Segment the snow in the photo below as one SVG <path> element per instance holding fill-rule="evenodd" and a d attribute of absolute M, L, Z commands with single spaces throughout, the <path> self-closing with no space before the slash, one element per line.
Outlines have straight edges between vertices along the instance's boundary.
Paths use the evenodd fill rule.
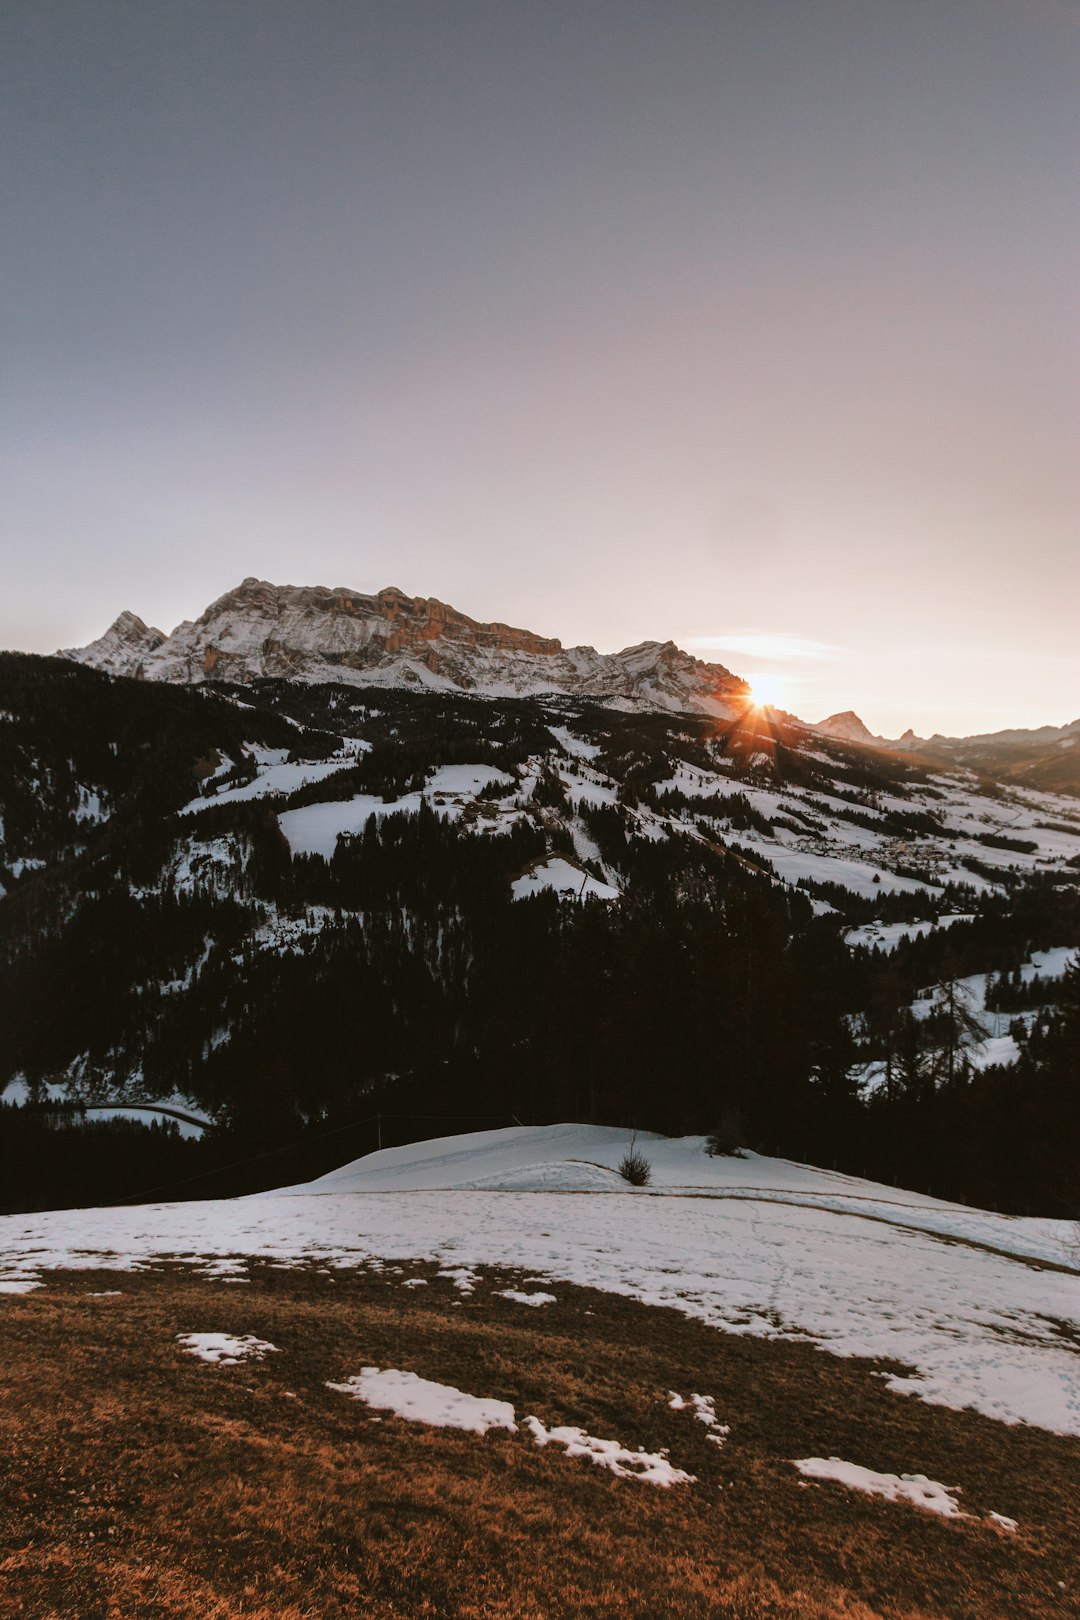
<path fill-rule="evenodd" d="M 44 869 L 48 863 L 43 859 L 28 857 L 25 857 L 8 862 L 8 870 L 15 879 L 19 878 L 26 873 Z"/>
<path fill-rule="evenodd" d="M 563 786 L 575 809 L 584 804 L 594 807 L 615 805 L 617 801 L 617 792 L 611 783 L 598 775 L 590 776 L 564 768 L 558 768 L 558 774 Z"/>
<path fill-rule="evenodd" d="M 1063 824 L 1075 820 L 1075 799 L 1014 789 L 992 797 L 974 790 L 957 775 L 936 777 L 934 785 L 944 799 L 914 785 L 908 794 L 880 793 L 854 804 L 826 790 L 791 784 L 778 788 L 677 762 L 670 777 L 656 785 L 658 793 L 673 789 L 708 802 L 739 794 L 769 820 L 803 821 L 809 812 L 821 825 L 801 831 L 778 825 L 770 836 L 734 829 L 731 837 L 771 862 L 782 880 L 796 884 L 800 878 L 837 884 L 870 899 L 884 892 L 937 892 L 946 881 L 964 884 L 980 893 L 1001 892 L 1001 884 L 981 876 L 963 864 L 966 857 L 1003 872 L 1012 867 L 1027 873 L 1060 866 L 1080 854 L 1080 822 L 1073 833 L 1040 825 L 1048 816 Z M 908 815 L 928 811 L 941 821 L 944 833 L 897 837 L 886 828 L 886 814 Z M 1037 846 L 1033 852 L 996 848 L 978 841 L 987 833 L 1029 840 Z M 835 769 L 835 761 L 812 751 L 805 755 Z M 849 818 L 852 811 L 880 826 L 861 826 Z M 723 815 L 722 803 L 711 806 L 709 814 Z M 918 868 L 918 876 L 906 875 L 909 865 Z"/>
<path fill-rule="evenodd" d="M 147 1100 L 146 1106 L 162 1110 L 182 1113 L 193 1121 L 207 1126 L 214 1123 L 212 1115 L 181 1093 L 174 1091 L 166 1095 L 159 1095 Z"/>
<path fill-rule="evenodd" d="M 813 1457 L 794 1461 L 794 1465 L 800 1473 L 811 1479 L 835 1481 L 851 1488 L 885 1497 L 891 1501 L 905 1501 L 945 1517 L 964 1517 L 955 1496 L 960 1487 L 948 1487 L 921 1474 L 903 1474 L 880 1473 L 835 1457 L 827 1458 Z"/>
<path fill-rule="evenodd" d="M 166 887 L 179 897 L 203 894 L 231 896 L 235 891 L 236 874 L 243 871 L 249 863 L 252 851 L 248 841 L 232 834 L 206 840 L 187 838 L 181 842 L 164 875 Z"/>
<path fill-rule="evenodd" d="M 500 1297 L 531 1307 L 537 1307 L 556 1302 L 556 1295 L 540 1291 L 529 1293 L 513 1289 L 505 1289 L 498 1292 Z"/>
<path fill-rule="evenodd" d="M 196 1332 L 177 1335 L 177 1342 L 188 1352 L 209 1363 L 229 1365 L 248 1359 L 263 1359 L 267 1353 L 277 1352 L 278 1347 L 251 1334 L 236 1336 L 222 1332 Z"/>
<path fill-rule="evenodd" d="M 86 1106 L 83 1111 L 86 1120 L 130 1119 L 146 1125 L 154 1121 L 174 1124 L 182 1138 L 200 1138 L 206 1126 L 211 1123 L 210 1117 L 179 1099 L 144 1103 L 125 1100 L 107 1104 Z M 0 1102 L 24 1107 L 31 1099 L 30 1087 L 22 1075 L 16 1075 L 0 1092 Z M 41 1087 L 43 1101 L 78 1101 L 77 1092 L 63 1083 L 49 1082 Z M 78 1124 L 81 1116 L 74 1114 L 72 1124 Z"/>
<path fill-rule="evenodd" d="M 417 791 L 388 802 L 375 795 L 358 795 L 348 800 L 315 804 L 284 812 L 279 818 L 279 823 L 294 855 L 318 855 L 330 860 L 342 835 L 356 836 L 362 833 L 370 817 L 417 813 L 424 799 L 442 816 L 456 821 L 483 789 L 494 784 L 510 787 L 515 779 L 506 772 L 485 765 L 444 765 L 432 771 L 422 792 Z M 492 806 L 493 815 L 500 816 L 497 806 Z"/>
<path fill-rule="evenodd" d="M 955 924 L 971 922 L 975 918 L 970 914 L 949 914 L 938 918 L 913 922 L 872 922 L 846 930 L 844 937 L 849 947 L 876 948 L 889 955 L 901 941 L 919 938 L 939 929 L 950 927 Z"/>
<path fill-rule="evenodd" d="M 769 860 L 779 876 L 789 883 L 797 884 L 802 878 L 814 883 L 835 883 L 864 898 L 874 899 L 880 893 L 941 893 L 939 886 L 893 872 L 885 867 L 845 857 L 803 849 L 792 849 L 740 830 L 733 839 L 749 853 Z"/>
<path fill-rule="evenodd" d="M 331 760 L 289 762 L 287 750 L 251 746 L 244 751 L 255 760 L 257 775 L 249 782 L 222 789 L 207 797 L 198 796 L 181 809 L 180 814 L 189 815 L 224 804 L 248 802 L 270 796 L 286 796 L 309 784 L 323 781 L 337 773 L 356 764 L 358 754 L 368 749 L 370 745 L 358 739 L 349 739 L 346 752 Z"/>
<path fill-rule="evenodd" d="M 582 869 L 562 857 L 552 857 L 533 867 L 527 872 L 513 881 L 511 886 L 513 898 L 518 900 L 532 897 L 546 890 L 581 899 L 617 900 L 621 895 L 618 889 L 591 876 Z"/>
<path fill-rule="evenodd" d="M 974 1069 L 980 1070 L 993 1066 L 1010 1066 L 1016 1063 L 1021 1055 L 1019 1046 L 1011 1033 L 985 1039 L 981 1044 L 973 1048 L 970 1053 L 971 1064 Z"/>
<path fill-rule="evenodd" d="M 988 1010 L 986 1004 L 987 985 L 992 975 L 974 974 L 952 982 L 984 1033 L 984 1038 L 972 1047 L 968 1055 L 973 1068 L 983 1069 L 993 1065 L 1010 1066 L 1020 1058 L 1020 1048 L 1008 1028 L 1016 1020 L 1030 1027 L 1036 1014 L 1030 1009 L 1013 1012 Z M 1022 983 L 1060 978 L 1078 954 L 1075 946 L 1061 946 L 1032 952 L 1031 957 L 1019 969 Z M 933 991 L 911 1002 L 911 1014 L 918 1020 L 926 1020 L 934 1011 L 935 997 Z M 878 1061 L 863 1067 L 864 1081 L 872 1091 L 880 1082 L 884 1069 Z"/>
<path fill-rule="evenodd" d="M 31 1089 L 24 1076 L 20 1073 L 12 1077 L 0 1093 L 0 1101 L 9 1105 L 23 1106 L 31 1100 Z M 45 1082 L 40 1087 L 42 1101 L 66 1101 L 69 1097 L 68 1086 L 58 1082 Z"/>
<path fill-rule="evenodd" d="M 1071 963 L 1076 961 L 1080 952 L 1076 946 L 1063 946 L 1039 951 L 1033 951 L 1029 960 L 1021 966 L 1021 978 L 1024 983 L 1030 983 L 1037 977 L 1046 979 L 1062 977 Z"/>
<path fill-rule="evenodd" d="M 523 1421 L 541 1447 L 554 1443 L 562 1446 L 569 1457 L 582 1457 L 607 1468 L 619 1478 L 631 1478 L 664 1487 L 694 1482 L 694 1476 L 674 1467 L 663 1454 L 632 1450 L 615 1441 L 601 1439 L 590 1435 L 578 1427 L 562 1426 L 549 1429 L 536 1416 L 529 1416 Z"/>
<path fill-rule="evenodd" d="M 183 1139 L 200 1139 L 204 1133 L 205 1125 L 181 1118 L 168 1111 L 148 1105 L 124 1104 L 123 1105 L 87 1106 L 85 1112 L 86 1121 L 104 1121 L 118 1119 L 126 1119 L 148 1126 L 152 1123 L 174 1126 Z"/>
<path fill-rule="evenodd" d="M 373 795 L 359 795 L 349 800 L 325 802 L 288 811 L 279 816 L 279 825 L 289 843 L 293 855 L 318 855 L 329 861 L 333 855 L 340 837 L 361 835 L 371 815 L 380 818 L 384 816 L 418 812 L 421 800 L 419 792 L 388 802 Z"/>
<path fill-rule="evenodd" d="M 694 1414 L 710 1431 L 707 1437 L 710 1441 L 718 1446 L 722 1446 L 730 1432 L 730 1426 L 722 1424 L 717 1420 L 715 1412 L 715 1398 L 694 1393 L 687 1398 L 682 1397 L 677 1391 L 670 1391 L 669 1406 L 674 1410 L 693 1410 Z"/>
<path fill-rule="evenodd" d="M 567 754 L 585 761 L 594 759 L 602 752 L 601 748 L 571 733 L 565 726 L 548 724 L 548 730 Z"/>
<path fill-rule="evenodd" d="M 454 1428 L 481 1435 L 496 1427 L 517 1433 L 514 1407 L 507 1401 L 470 1395 L 456 1388 L 429 1380 L 407 1371 L 367 1367 L 343 1383 L 327 1383 L 330 1389 L 359 1399 L 378 1410 L 388 1410 L 405 1419 L 437 1427 Z"/>
<path fill-rule="evenodd" d="M 96 790 L 78 785 L 78 801 L 75 813 L 75 822 L 97 824 L 108 819 L 109 813 L 103 806 L 100 794 Z"/>
<path fill-rule="evenodd" d="M 569 1125 L 477 1133 L 376 1153 L 308 1186 L 246 1199 L 41 1213 L 0 1218 L 0 1290 L 24 1292 L 52 1268 L 138 1270 L 166 1256 L 189 1260 L 204 1276 L 242 1277 L 245 1255 L 280 1263 L 349 1267 L 372 1262 L 428 1261 L 451 1281 L 474 1287 L 481 1266 L 555 1283 L 578 1284 L 669 1307 L 722 1331 L 757 1337 L 801 1339 L 837 1353 L 900 1363 L 887 1387 L 935 1403 L 1080 1435 L 1080 1368 L 1068 1334 L 1080 1330 L 1080 1279 L 1071 1222 L 999 1216 L 792 1162 L 758 1156 L 710 1159 L 701 1138 L 667 1139 L 638 1132 L 637 1145 L 653 1165 L 650 1189 L 629 1189 L 614 1170 L 631 1140 L 625 1129 Z M 513 1190 L 524 1169 L 546 1190 L 523 1193 Z"/>
<path fill-rule="evenodd" d="M 410 1372 L 391 1368 L 366 1367 L 342 1383 L 328 1382 L 328 1389 L 351 1396 L 378 1410 L 387 1410 L 409 1421 L 442 1428 L 452 1428 L 483 1436 L 494 1428 L 519 1433 L 515 1410 L 511 1402 L 489 1397 L 479 1397 Z M 579 1427 L 559 1426 L 550 1429 L 536 1416 L 527 1416 L 522 1423 L 540 1448 L 552 1444 L 561 1445 L 569 1457 L 585 1458 L 612 1471 L 617 1477 L 635 1479 L 665 1487 L 681 1483 L 692 1483 L 695 1477 L 674 1467 L 663 1454 L 632 1450 L 615 1441 L 593 1437 Z"/>
<path fill-rule="evenodd" d="M 437 1275 L 441 1278 L 452 1282 L 458 1291 L 467 1295 L 474 1293 L 477 1280 L 476 1274 L 471 1266 L 451 1268 L 445 1268 L 439 1271 Z"/>

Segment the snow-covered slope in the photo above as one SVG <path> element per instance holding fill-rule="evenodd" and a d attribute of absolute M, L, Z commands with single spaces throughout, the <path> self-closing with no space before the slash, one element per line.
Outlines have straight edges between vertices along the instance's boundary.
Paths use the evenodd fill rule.
<path fill-rule="evenodd" d="M 287 1188 L 268 1196 L 280 1196 L 300 1191 L 363 1192 L 476 1188 L 525 1190 L 525 1181 L 535 1172 L 537 1187 L 590 1191 L 599 1186 L 624 1193 L 629 1186 L 618 1173 L 618 1165 L 633 1143 L 650 1162 L 650 1191 L 727 1191 L 744 1190 L 830 1194 L 855 1189 L 864 1195 L 873 1184 L 826 1170 L 751 1153 L 710 1156 L 704 1136 L 673 1138 L 611 1126 L 562 1124 L 532 1127 L 520 1126 L 451 1136 L 378 1151 L 346 1164 L 302 1188 Z M 940 1207 L 936 1201 L 904 1194 L 913 1204 Z M 880 1198 L 896 1198 L 895 1189 L 872 1187 Z M 605 1172 L 600 1181 L 588 1172 L 599 1169 Z"/>
<path fill-rule="evenodd" d="M 239 1200 L 21 1215 L 0 1219 L 0 1292 L 25 1292 L 53 1268 L 130 1270 L 183 1257 L 211 1278 L 244 1276 L 246 1256 L 288 1265 L 351 1266 L 408 1259 L 428 1261 L 467 1298 L 485 1285 L 474 1269 L 486 1265 L 525 1274 L 557 1295 L 559 1283 L 580 1283 L 675 1309 L 723 1331 L 757 1337 L 808 1339 L 833 1353 L 877 1358 L 892 1365 L 883 1375 L 892 1390 L 953 1407 L 973 1407 L 987 1416 L 1080 1434 L 1080 1371 L 1070 1340 L 1080 1329 L 1080 1286 L 1068 1223 L 998 1217 L 776 1159 L 708 1159 L 701 1140 L 638 1137 L 662 1196 L 626 1187 L 612 1170 L 631 1139 L 626 1130 L 568 1125 L 461 1136 L 370 1156 L 303 1189 Z"/>
<path fill-rule="evenodd" d="M 166 637 L 126 611 L 103 636 L 83 649 L 66 649 L 59 655 L 113 674 L 188 683 L 227 679 L 241 683 L 266 676 L 465 691 L 499 697 L 554 692 L 600 699 L 630 701 L 669 711 L 694 710 L 732 719 L 748 704 L 748 687 L 722 666 L 701 662 L 669 642 L 646 642 L 606 656 L 587 646 L 565 649 L 559 641 L 499 623 L 479 623 L 436 599 L 410 597 L 394 587 L 369 595 L 344 588 L 278 586 L 251 577 L 213 603 L 195 622 L 185 621 Z"/>
<path fill-rule="evenodd" d="M 871 1215 L 905 1226 L 987 1244 L 1026 1258 L 1059 1264 L 1072 1253 L 1068 1222 L 1006 1217 L 830 1170 L 743 1150 L 736 1154 L 709 1154 L 707 1138 L 698 1135 L 676 1138 L 606 1126 L 561 1124 L 467 1133 L 373 1152 L 307 1184 L 259 1196 L 275 1197 L 311 1194 L 447 1191 L 622 1193 L 749 1198 Z M 631 1147 L 647 1159 L 651 1175 L 646 1189 L 632 1189 L 619 1173 L 619 1165 Z"/>

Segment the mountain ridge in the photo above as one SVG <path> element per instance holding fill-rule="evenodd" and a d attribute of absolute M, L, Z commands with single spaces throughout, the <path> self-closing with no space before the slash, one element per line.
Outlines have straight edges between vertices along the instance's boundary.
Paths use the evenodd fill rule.
<path fill-rule="evenodd" d="M 125 609 L 101 637 L 83 647 L 63 649 L 56 656 L 120 677 L 196 685 L 269 679 L 462 693 L 487 698 L 562 696 L 670 713 L 696 713 L 735 723 L 756 708 L 749 684 L 721 664 L 703 662 L 670 641 L 647 641 L 607 654 L 498 621 L 482 622 L 433 597 L 411 596 L 395 585 L 370 594 L 343 587 L 277 585 L 251 576 L 167 633 Z M 910 728 L 895 740 L 873 734 L 853 709 L 842 710 L 815 725 L 767 706 L 760 711 L 781 726 L 856 747 L 914 757 L 922 762 L 1057 791 L 1080 792 L 1080 718 L 1065 726 L 1001 731 L 968 737 L 918 736 Z"/>
<path fill-rule="evenodd" d="M 59 656 L 118 676 L 195 684 L 224 680 L 244 682 L 267 677 L 453 689 L 485 696 L 522 696 L 553 692 L 604 700 L 638 702 L 664 711 L 693 710 L 733 720 L 750 702 L 749 686 L 722 665 L 705 663 L 670 642 L 646 641 L 606 655 L 589 646 L 564 648 L 560 640 L 498 622 L 483 623 L 432 597 L 411 597 L 393 585 L 371 595 L 342 587 L 280 586 L 251 577 L 213 602 L 195 621 L 184 621 L 167 635 L 126 609 L 100 638 L 83 648 L 60 649 Z"/>
<path fill-rule="evenodd" d="M 968 770 L 1002 781 L 1014 781 L 1051 791 L 1080 792 L 1080 718 L 1060 727 L 1048 726 L 1026 729 L 1007 729 L 957 738 L 937 733 L 928 738 L 918 736 L 910 728 L 896 740 L 874 735 L 854 711 L 848 710 L 830 716 L 809 729 L 832 740 L 914 758 L 923 763 Z"/>

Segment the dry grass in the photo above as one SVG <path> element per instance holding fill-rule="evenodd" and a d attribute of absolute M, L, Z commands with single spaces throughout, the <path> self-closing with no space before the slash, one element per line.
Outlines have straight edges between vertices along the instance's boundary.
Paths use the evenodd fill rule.
<path fill-rule="evenodd" d="M 521 1279 L 488 1275 L 466 1299 L 426 1267 L 408 1266 L 430 1284 L 407 1290 L 401 1273 L 250 1270 L 247 1286 L 206 1281 L 179 1267 L 139 1275 L 63 1274 L 37 1293 L 0 1299 L 0 1615 L 5 1620 L 301 1620 L 593 1616 L 799 1620 L 948 1617 L 1072 1616 L 1080 1546 L 1076 1491 L 1080 1446 L 1037 1430 L 1009 1427 L 889 1394 L 873 1366 L 832 1358 L 804 1345 L 738 1339 L 624 1299 L 557 1284 L 558 1304 L 529 1310 L 490 1292 Z M 325 1386 L 371 1364 L 402 1367 L 556 1421 L 649 1449 L 666 1448 L 699 1482 L 665 1492 L 499 1431 L 482 1438 L 383 1418 Z M 975 1515 L 997 1510 L 1021 1521 L 1015 1536 L 977 1519 L 955 1522 L 832 1486 L 801 1482 L 789 1459 L 831 1453 L 884 1471 L 917 1472 L 963 1487 L 962 1505 Z M 177 1333 L 215 1329 L 259 1335 L 282 1348 L 263 1362 L 211 1367 L 179 1351 Z M 723 1451 L 708 1443 L 704 1426 L 667 1405 L 669 1389 L 709 1393 L 732 1432 Z"/>

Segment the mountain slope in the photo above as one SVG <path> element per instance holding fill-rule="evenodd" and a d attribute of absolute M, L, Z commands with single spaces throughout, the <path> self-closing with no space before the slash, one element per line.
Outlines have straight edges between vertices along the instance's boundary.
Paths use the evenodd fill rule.
<path fill-rule="evenodd" d="M 1046 726 L 1028 730 L 1010 730 L 961 738 L 947 737 L 938 734 L 928 739 L 908 737 L 893 745 L 928 759 L 979 772 L 984 775 L 1046 791 L 1080 794 L 1080 719 L 1061 727 Z"/>
<path fill-rule="evenodd" d="M 1069 1208 L 1073 1156 L 1054 1095 L 1024 1109 L 1029 1152 L 1000 1154 L 995 1133 L 1013 1134 L 997 1081 L 987 1081 L 986 1154 L 961 1168 L 932 1145 L 963 1127 L 941 1109 L 977 1110 L 982 1093 L 938 1098 L 940 1019 L 911 1020 L 934 983 L 978 979 L 990 1045 L 962 1061 L 965 1076 L 996 1060 L 1011 1063 L 1010 1094 L 1031 1090 L 1021 1062 L 1063 987 L 1036 964 L 1080 942 L 1080 816 L 1073 801 L 930 770 L 911 757 L 831 739 L 752 708 L 735 721 L 555 695 L 518 698 L 298 680 L 187 684 L 113 678 L 65 660 L 0 655 L 0 887 L 0 1094 L 71 1108 L 187 1097 L 235 1134 L 217 1163 L 297 1146 L 295 1178 L 327 1167 L 318 1134 L 328 1119 L 363 1151 L 372 1115 L 622 1119 L 684 1134 L 734 1119 L 750 1145 L 864 1167 L 1009 1207 Z M 919 1125 L 891 1126 L 909 1091 Z"/>
<path fill-rule="evenodd" d="M 850 710 L 830 716 L 810 729 L 820 735 L 874 749 L 911 755 L 925 762 L 976 772 L 981 776 L 1051 792 L 1080 794 L 1080 719 L 1060 727 L 1047 726 L 1031 729 L 1015 729 L 963 737 L 948 737 L 938 733 L 929 738 L 918 737 L 910 728 L 897 740 L 874 735 L 857 714 Z"/>

